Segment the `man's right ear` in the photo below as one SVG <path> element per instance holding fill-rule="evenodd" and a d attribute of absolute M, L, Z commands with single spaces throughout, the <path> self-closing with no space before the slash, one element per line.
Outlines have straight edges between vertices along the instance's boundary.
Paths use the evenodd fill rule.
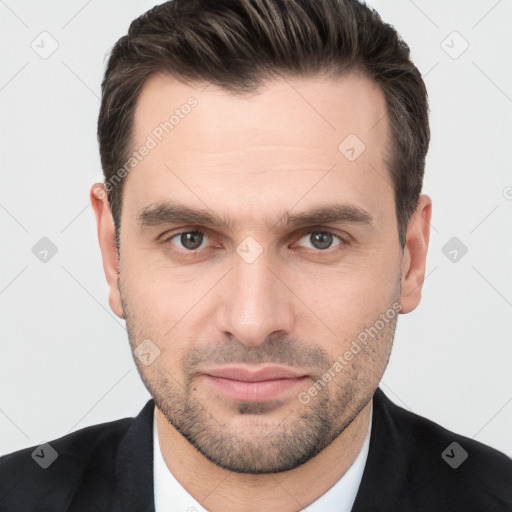
<path fill-rule="evenodd" d="M 103 262 L 103 266 L 109 289 L 109 304 L 113 312 L 120 318 L 124 318 L 121 298 L 119 290 L 119 272 L 118 255 L 116 245 L 115 226 L 104 184 L 100 183 L 95 183 L 90 190 L 90 200 L 95 215 L 97 226 L 97 233 Z"/>

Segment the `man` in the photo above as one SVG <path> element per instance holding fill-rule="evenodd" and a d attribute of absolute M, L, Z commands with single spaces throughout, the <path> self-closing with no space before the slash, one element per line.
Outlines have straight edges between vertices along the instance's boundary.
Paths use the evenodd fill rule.
<path fill-rule="evenodd" d="M 389 358 L 398 314 L 411 312 L 419 305 L 429 238 L 431 200 L 420 192 L 429 140 L 427 94 L 419 72 L 410 60 L 408 47 L 377 14 L 354 0 L 176 0 L 156 7 L 136 20 L 113 48 L 103 83 L 98 133 L 105 183 L 92 185 L 91 192 L 112 311 L 126 320 L 131 348 L 140 376 L 152 397 L 138 416 L 86 428 L 41 446 L 18 451 L 0 459 L 0 510 L 5 511 L 200 511 L 497 511 L 512 511 L 512 461 L 499 452 L 395 406 L 378 387 Z"/>

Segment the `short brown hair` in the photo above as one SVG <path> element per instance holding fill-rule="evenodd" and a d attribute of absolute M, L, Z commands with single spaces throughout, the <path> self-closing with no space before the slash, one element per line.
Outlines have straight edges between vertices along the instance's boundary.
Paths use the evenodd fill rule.
<path fill-rule="evenodd" d="M 426 155 L 430 137 L 427 92 L 420 73 L 410 59 L 409 48 L 392 26 L 383 22 L 378 13 L 356 0 L 172 0 L 151 9 L 132 22 L 127 35 L 120 38 L 112 49 L 102 85 L 102 99 L 98 122 L 98 138 L 105 183 L 112 185 L 112 178 L 128 159 L 133 142 L 135 106 L 144 83 L 151 76 L 161 73 L 170 75 L 185 83 L 196 82 L 212 83 L 233 94 L 253 93 L 265 80 L 280 76 L 309 77 L 321 74 L 338 77 L 350 72 L 360 72 L 379 85 L 385 97 L 392 141 L 387 165 L 394 187 L 397 220 L 401 247 L 405 245 L 408 223 L 417 205 L 422 186 Z M 107 187 L 108 198 L 115 225 L 118 248 L 123 184 L 123 179 L 116 186 Z"/>

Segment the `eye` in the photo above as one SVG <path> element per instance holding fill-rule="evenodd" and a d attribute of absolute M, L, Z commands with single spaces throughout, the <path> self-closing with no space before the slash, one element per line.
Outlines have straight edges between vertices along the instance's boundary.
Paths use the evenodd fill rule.
<path fill-rule="evenodd" d="M 328 230 L 314 230 L 316 231 L 311 231 L 302 236 L 299 241 L 306 240 L 306 242 L 311 244 L 309 248 L 320 251 L 324 251 L 331 248 L 339 246 L 345 242 L 340 236 Z M 333 246 L 332 244 L 338 239 L 338 243 Z"/>
<path fill-rule="evenodd" d="M 174 245 L 177 245 L 179 249 L 183 252 L 192 252 L 201 249 L 204 241 L 207 237 L 206 233 L 200 230 L 195 230 L 191 231 L 188 231 L 177 233 L 165 239 L 164 242 L 169 242 Z"/>

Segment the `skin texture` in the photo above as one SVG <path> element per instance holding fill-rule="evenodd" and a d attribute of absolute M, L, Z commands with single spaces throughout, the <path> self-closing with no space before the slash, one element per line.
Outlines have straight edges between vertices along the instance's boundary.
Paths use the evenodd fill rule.
<path fill-rule="evenodd" d="M 149 366 L 133 355 L 142 380 L 153 397 L 161 450 L 168 468 L 193 497 L 211 511 L 299 510 L 309 505 L 336 483 L 357 457 L 367 431 L 372 398 L 390 357 L 397 315 L 385 323 L 353 357 L 344 356 L 357 336 L 399 306 L 402 314 L 414 310 L 420 301 L 429 237 L 431 200 L 423 194 L 409 224 L 405 251 L 399 245 L 392 181 L 384 163 L 390 138 L 384 98 L 379 88 L 364 77 L 352 75 L 341 78 L 274 79 L 255 96 L 234 96 L 210 84 L 185 85 L 167 76 L 154 76 L 144 85 L 135 114 L 134 148 L 140 148 L 157 126 L 193 96 L 198 104 L 128 173 L 123 191 L 119 268 L 116 251 L 114 225 L 102 184 L 92 185 L 91 192 L 112 311 L 126 320 L 132 352 L 147 338 L 160 353 Z M 307 376 L 294 386 L 270 401 L 237 400 L 219 390 L 203 373 L 229 363 L 251 369 L 277 364 Z M 222 216 L 226 223 L 211 227 L 181 222 L 142 226 L 137 221 L 141 210 L 167 200 Z M 350 205 L 365 211 L 372 220 L 364 223 L 353 219 L 290 228 L 281 225 L 286 213 L 298 213 L 330 203 Z M 365 150 L 352 162 L 337 147 L 351 133 L 365 143 Z M 307 392 L 342 357 L 342 369 L 314 394 Z M 240 246 L 257 256 L 252 263 L 241 257 Z M 204 230 L 205 238 L 170 236 Z M 338 236 L 321 235 L 326 229 Z"/>

